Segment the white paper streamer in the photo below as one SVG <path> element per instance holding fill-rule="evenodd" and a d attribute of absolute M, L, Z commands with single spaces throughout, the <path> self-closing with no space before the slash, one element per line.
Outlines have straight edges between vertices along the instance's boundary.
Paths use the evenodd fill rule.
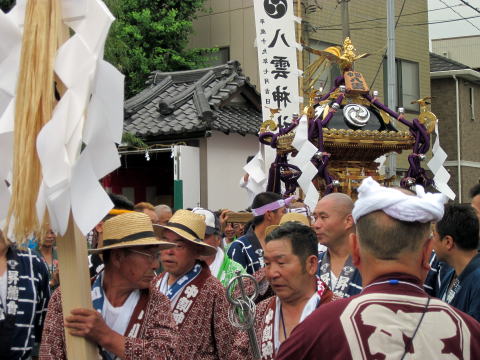
<path fill-rule="evenodd" d="M 435 126 L 435 131 L 436 137 L 435 142 L 432 148 L 433 156 L 431 160 L 427 164 L 430 169 L 434 175 L 434 185 L 436 189 L 448 197 L 452 200 L 454 200 L 456 196 L 452 189 L 448 186 L 448 182 L 450 178 L 450 175 L 443 165 L 446 159 L 447 159 L 447 155 L 440 145 L 438 126 L 438 120 Z"/>
<path fill-rule="evenodd" d="M 247 189 L 255 195 L 265 191 L 266 185 L 267 177 L 264 171 L 264 160 L 261 151 L 259 151 L 250 162 L 247 163 L 243 168 L 245 172 L 249 174 L 249 180 L 247 184 Z"/>
<path fill-rule="evenodd" d="M 47 205 L 53 228 L 62 234 L 66 232 L 70 208 L 77 225 L 84 234 L 88 233 L 105 215 L 114 205 L 97 181 L 121 165 L 115 144 L 121 141 L 123 121 L 123 76 L 112 66 L 103 60 L 104 45 L 110 26 L 115 19 L 101 0 L 85 0 L 86 8 L 67 0 L 71 7 L 69 15 L 76 21 L 66 21 L 75 33 L 58 51 L 55 66 L 56 73 L 68 88 L 56 107 L 51 120 L 42 130 L 37 139 L 37 148 L 42 165 L 43 177 L 42 191 L 37 202 L 37 207 L 40 217 Z M 86 9 L 84 16 L 77 20 L 82 9 Z"/>
<path fill-rule="evenodd" d="M 10 191 L 5 182 L 11 180 L 11 172 L 13 156 L 13 143 L 15 96 L 20 59 L 22 32 L 18 20 L 21 11 L 4 13 L 0 9 L 0 106 L 0 222 L 3 223 L 7 215 L 10 198 Z"/>
<path fill-rule="evenodd" d="M 305 196 L 304 203 L 310 207 L 310 209 L 314 209 L 319 199 L 318 191 L 312 181 L 317 174 L 318 170 L 310 160 L 319 149 L 308 140 L 308 120 L 305 114 L 301 118 L 296 130 L 295 136 L 292 144 L 298 151 L 297 155 L 290 159 L 290 163 L 300 168 L 302 175 L 298 178 L 298 183 L 304 192 Z"/>

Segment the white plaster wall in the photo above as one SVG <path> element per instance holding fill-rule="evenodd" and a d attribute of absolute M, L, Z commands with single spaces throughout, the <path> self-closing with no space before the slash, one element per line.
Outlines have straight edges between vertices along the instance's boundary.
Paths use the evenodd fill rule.
<path fill-rule="evenodd" d="M 239 187 L 239 182 L 244 173 L 243 168 L 249 155 L 255 155 L 259 149 L 259 144 L 258 137 L 251 135 L 242 136 L 238 134 L 233 134 L 227 135 L 221 132 L 213 131 L 212 136 L 207 139 L 207 151 L 208 203 L 207 205 L 209 209 L 214 210 L 225 208 L 235 211 L 243 210 L 249 206 L 246 190 Z"/>

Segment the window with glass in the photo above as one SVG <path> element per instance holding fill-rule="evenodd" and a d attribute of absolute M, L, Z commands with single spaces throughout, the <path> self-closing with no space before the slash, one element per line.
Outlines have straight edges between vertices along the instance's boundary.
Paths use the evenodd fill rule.
<path fill-rule="evenodd" d="M 406 111 L 413 112 L 419 112 L 419 104 L 411 104 L 411 102 L 420 99 L 419 70 L 419 63 L 407 60 L 397 58 L 395 62 L 396 64 L 397 92 L 397 107 L 403 107 Z M 384 79 L 385 103 L 388 103 L 388 93 L 387 70 L 387 62 L 385 57 L 384 62 Z"/>

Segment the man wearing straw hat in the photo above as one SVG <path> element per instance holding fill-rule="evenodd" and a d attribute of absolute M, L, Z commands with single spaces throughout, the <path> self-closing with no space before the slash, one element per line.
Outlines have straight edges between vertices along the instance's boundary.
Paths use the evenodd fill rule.
<path fill-rule="evenodd" d="M 316 276 L 318 263 L 317 240 L 314 231 L 310 228 L 308 220 L 304 214 L 290 213 L 283 216 L 289 220 L 278 226 L 271 226 L 267 229 L 267 233 L 264 257 L 266 277 L 274 291 L 275 295 L 260 302 L 257 306 L 255 317 L 255 329 L 263 360 L 273 359 L 281 343 L 287 339 L 295 326 L 301 322 L 322 304 L 332 301 L 333 294 L 322 280 Z M 244 331 L 236 343 L 245 358 L 250 358 L 248 340 Z"/>
<path fill-rule="evenodd" d="M 94 240 L 92 243 L 93 248 L 101 247 L 103 242 L 103 225 L 105 221 L 115 216 L 128 212 L 134 211 L 134 204 L 128 200 L 125 196 L 117 194 L 109 193 L 108 195 L 110 199 L 114 204 L 114 208 L 110 210 L 108 214 L 99 222 L 91 232 L 93 236 Z M 103 271 L 104 266 L 103 261 L 99 253 L 93 253 L 88 256 L 89 271 L 90 273 L 90 278 L 94 277 Z"/>
<path fill-rule="evenodd" d="M 349 239 L 352 249 L 353 264 L 360 270 L 365 286 L 360 294 L 346 299 L 341 299 L 321 307 L 295 328 L 291 335 L 281 346 L 276 360 L 295 359 L 424 359 L 480 359 L 480 325 L 475 319 L 443 302 L 427 295 L 421 286 L 429 267 L 429 261 L 432 248 L 431 222 L 440 220 L 443 216 L 446 197 L 441 194 L 424 193 L 422 186 L 417 186 L 417 197 L 398 189 L 382 187 L 371 178 L 366 178 L 358 189 L 359 195 L 352 213 L 356 226 L 356 234 L 351 234 Z"/>
<path fill-rule="evenodd" d="M 154 271 L 159 265 L 160 250 L 171 248 L 174 244 L 157 239 L 150 218 L 143 213 L 131 212 L 115 216 L 103 223 L 103 246 L 91 251 L 103 254 L 105 269 L 93 282 L 91 294 L 94 309 L 76 309 L 65 317 L 65 326 L 72 335 L 85 337 L 98 345 L 103 359 L 176 359 L 175 349 L 177 340 L 175 324 L 171 315 L 168 299 L 154 288 L 149 288 L 155 275 Z M 52 297 L 47 312 L 40 351 L 40 359 L 66 359 L 62 309 L 60 291 L 57 290 Z"/>
<path fill-rule="evenodd" d="M 169 241 L 175 243 L 177 247 L 162 251 L 161 262 L 165 272 L 159 275 L 155 280 L 156 287 L 170 299 L 173 317 L 178 326 L 179 338 L 177 349 L 177 359 L 220 360 L 238 359 L 234 353 L 233 343 L 239 332 L 228 322 L 228 304 L 224 287 L 211 273 L 207 264 L 197 259 L 207 256 L 216 255 L 216 249 L 204 242 L 206 225 L 204 216 L 185 210 L 178 210 L 172 217 L 166 225 L 158 226 L 164 229 L 163 235 Z"/>

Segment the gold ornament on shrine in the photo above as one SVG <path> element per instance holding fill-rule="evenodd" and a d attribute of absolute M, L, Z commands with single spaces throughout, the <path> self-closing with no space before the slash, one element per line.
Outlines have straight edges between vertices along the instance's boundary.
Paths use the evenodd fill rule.
<path fill-rule="evenodd" d="M 328 154 L 327 172 L 335 179 L 335 191 L 346 193 L 355 198 L 356 190 L 364 178 L 370 176 L 388 186 L 392 184 L 395 178 L 380 174 L 376 160 L 381 156 L 393 152 L 400 153 L 404 150 L 411 149 L 416 140 L 409 131 L 396 128 L 394 119 L 398 116 L 378 100 L 379 93 L 375 90 L 371 96 L 369 87 L 363 75 L 354 69 L 354 61 L 365 58 L 370 54 L 357 55 L 356 50 L 350 39 L 346 38 L 342 46 L 333 46 L 323 50 L 317 50 L 303 44 L 304 50 L 318 57 L 305 69 L 304 76 L 305 93 L 308 97 L 309 101 L 302 113 L 309 118 L 309 126 L 321 126 L 321 132 L 310 132 L 321 135 L 323 139 L 313 138 L 308 139 L 314 144 L 322 144 L 322 149 L 310 160 L 323 159 L 324 154 Z M 344 82 L 329 92 L 322 94 L 323 89 L 316 89 L 315 85 L 325 71 L 332 65 L 338 66 L 342 73 Z M 276 137 L 275 147 L 278 155 L 283 156 L 289 154 L 294 157 L 298 151 L 291 145 L 296 134 L 294 130 Z M 427 107 L 429 98 L 424 98 L 416 101 L 420 106 L 419 122 L 431 133 L 435 129 L 436 117 Z M 264 143 L 268 143 L 274 137 L 268 131 L 270 123 L 274 123 L 273 118 L 263 123 L 259 133 Z M 319 172 L 313 181 L 318 190 L 323 194 L 327 185 L 325 177 L 321 177 Z M 317 160 L 316 166 L 321 166 Z"/>
<path fill-rule="evenodd" d="M 428 133 L 432 133 L 435 129 L 435 126 L 437 122 L 437 116 L 430 111 L 429 111 L 428 107 L 431 103 L 426 100 L 432 100 L 432 97 L 424 97 L 424 98 L 413 101 L 410 103 L 413 104 L 418 103 L 420 106 L 420 114 L 418 117 L 419 122 L 424 125 L 427 130 Z"/>

